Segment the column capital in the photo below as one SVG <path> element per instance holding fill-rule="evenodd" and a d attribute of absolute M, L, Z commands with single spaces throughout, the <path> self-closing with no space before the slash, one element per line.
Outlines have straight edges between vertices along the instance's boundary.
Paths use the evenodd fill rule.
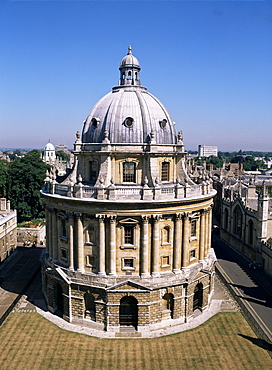
<path fill-rule="evenodd" d="M 83 214 L 78 212 L 75 212 L 74 214 L 77 219 L 78 219 L 82 218 Z"/>
<path fill-rule="evenodd" d="M 162 214 L 154 214 L 156 215 L 152 215 L 154 222 L 156 222 L 160 221 L 161 217 L 162 219 Z"/>
<path fill-rule="evenodd" d="M 143 223 L 148 223 L 148 222 L 151 217 L 151 215 L 141 215 L 141 219 Z"/>
<path fill-rule="evenodd" d="M 176 213 L 175 216 L 175 220 L 181 220 L 183 216 L 183 213 L 179 212 L 180 213 Z"/>
<path fill-rule="evenodd" d="M 105 214 L 96 214 L 95 217 L 100 221 L 98 222 L 103 222 L 105 220 L 106 216 Z"/>
<path fill-rule="evenodd" d="M 117 217 L 117 215 L 107 215 L 108 219 L 109 217 L 110 223 L 116 223 Z"/>
<path fill-rule="evenodd" d="M 66 214 L 67 218 L 70 218 L 74 216 L 74 213 L 71 211 L 67 211 Z"/>

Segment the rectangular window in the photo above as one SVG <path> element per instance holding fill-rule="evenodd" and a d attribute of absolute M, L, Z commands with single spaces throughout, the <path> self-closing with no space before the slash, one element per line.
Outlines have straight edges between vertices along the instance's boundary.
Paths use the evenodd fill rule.
<path fill-rule="evenodd" d="M 124 162 L 123 165 L 123 182 L 131 182 L 135 183 L 136 181 L 135 182 L 136 177 L 136 173 L 135 168 L 136 170 L 136 164 L 133 162 Z"/>
<path fill-rule="evenodd" d="M 66 227 L 66 223 L 65 219 L 62 218 L 61 221 L 61 236 L 66 238 L 67 236 Z"/>
<path fill-rule="evenodd" d="M 61 260 L 66 261 L 67 261 L 67 250 L 62 248 L 61 249 Z"/>
<path fill-rule="evenodd" d="M 124 261 L 124 265 L 125 269 L 127 267 L 133 268 L 134 266 L 134 259 L 132 258 L 125 258 Z"/>
<path fill-rule="evenodd" d="M 168 256 L 164 256 L 162 257 L 161 258 L 161 263 L 162 267 L 167 266 L 171 265 L 170 264 L 170 257 Z"/>
<path fill-rule="evenodd" d="M 161 181 L 169 181 L 169 162 L 162 162 L 161 169 Z"/>
<path fill-rule="evenodd" d="M 96 257 L 93 255 L 88 255 L 86 256 L 87 262 L 86 260 L 86 265 L 89 267 L 95 268 L 96 261 Z"/>
<path fill-rule="evenodd" d="M 97 179 L 98 168 L 98 164 L 97 161 L 90 161 L 90 181 L 91 183 L 95 183 Z"/>
<path fill-rule="evenodd" d="M 124 226 L 124 243 L 127 244 L 134 244 L 134 227 L 132 226 Z"/>
<path fill-rule="evenodd" d="M 196 222 L 197 222 L 196 220 L 192 220 L 191 223 L 191 237 L 196 237 Z"/>
<path fill-rule="evenodd" d="M 190 253 L 190 261 L 196 259 L 196 250 L 194 249 L 195 250 L 191 250 Z"/>

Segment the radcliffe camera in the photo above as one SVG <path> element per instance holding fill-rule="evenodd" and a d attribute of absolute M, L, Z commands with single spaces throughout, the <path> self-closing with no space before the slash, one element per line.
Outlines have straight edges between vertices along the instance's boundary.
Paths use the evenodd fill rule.
<path fill-rule="evenodd" d="M 267 2 L 144 2 L 97 1 L 79 2 L 16 2 L 4 2 L 0 12 L 2 63 L 0 90 L 1 133 L 0 138 L 0 311 L 1 369 L 120 369 L 127 367 L 142 369 L 268 369 L 272 367 L 272 204 L 271 95 L 270 89 L 272 52 L 268 40 L 272 30 L 268 19 L 272 12 Z"/>

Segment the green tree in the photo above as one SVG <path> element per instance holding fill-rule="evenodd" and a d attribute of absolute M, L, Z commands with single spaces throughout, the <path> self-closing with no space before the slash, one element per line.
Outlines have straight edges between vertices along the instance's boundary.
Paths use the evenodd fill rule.
<path fill-rule="evenodd" d="M 64 161 L 69 162 L 70 160 L 70 155 L 61 150 L 56 152 L 56 157 L 57 157 Z"/>
<path fill-rule="evenodd" d="M 7 197 L 8 181 L 8 167 L 9 165 L 7 161 L 5 160 L 0 160 L 0 197 Z"/>
<path fill-rule="evenodd" d="M 18 222 L 25 220 L 35 218 L 44 217 L 44 206 L 42 197 L 39 190 L 42 188 L 48 167 L 42 160 L 40 156 L 40 151 L 36 150 L 31 150 L 25 157 L 19 158 L 10 163 L 9 170 L 9 187 L 8 196 L 11 201 L 11 207 L 17 210 L 18 218 Z"/>

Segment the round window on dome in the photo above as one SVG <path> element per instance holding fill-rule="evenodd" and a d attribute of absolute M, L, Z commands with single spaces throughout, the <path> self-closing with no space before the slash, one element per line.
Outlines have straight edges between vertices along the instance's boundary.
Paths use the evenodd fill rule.
<path fill-rule="evenodd" d="M 131 127 L 132 127 L 134 121 L 133 118 L 129 117 L 128 116 L 125 120 L 125 122 L 124 122 L 126 127 L 130 128 Z"/>
<path fill-rule="evenodd" d="M 91 119 L 92 126 L 95 128 L 97 127 L 100 121 L 99 119 L 94 117 L 94 118 Z"/>
<path fill-rule="evenodd" d="M 164 119 L 160 121 L 159 121 L 161 128 L 165 128 L 167 123 L 167 121 L 168 120 Z"/>

